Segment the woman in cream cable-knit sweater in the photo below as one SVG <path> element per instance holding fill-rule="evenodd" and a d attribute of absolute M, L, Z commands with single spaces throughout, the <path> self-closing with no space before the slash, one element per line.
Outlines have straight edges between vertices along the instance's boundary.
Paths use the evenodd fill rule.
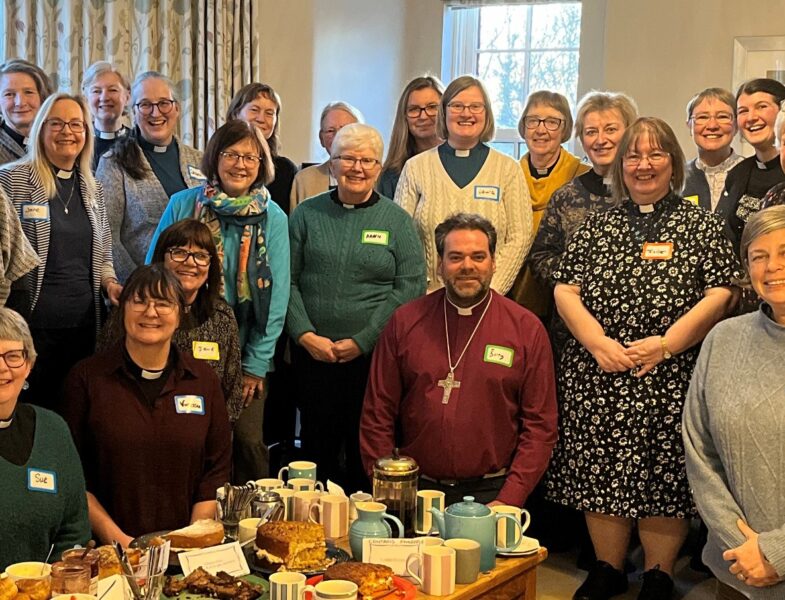
<path fill-rule="evenodd" d="M 478 213 L 490 220 L 498 232 L 499 240 L 496 256 L 496 272 L 490 285 L 503 295 L 510 289 L 532 242 L 532 214 L 529 194 L 520 168 L 514 159 L 489 147 L 485 143 L 493 138 L 495 126 L 489 99 L 481 81 L 469 76 L 462 76 L 450 83 L 441 100 L 438 119 L 439 136 L 447 140 L 444 144 L 411 158 L 404 166 L 394 200 L 413 216 L 425 251 L 429 293 L 443 286 L 437 275 L 437 255 L 434 239 L 434 228 L 447 217 L 456 212 Z"/>

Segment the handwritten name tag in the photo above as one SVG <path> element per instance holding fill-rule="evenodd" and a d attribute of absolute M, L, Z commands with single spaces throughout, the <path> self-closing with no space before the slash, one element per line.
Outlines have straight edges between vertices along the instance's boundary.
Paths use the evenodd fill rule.
<path fill-rule="evenodd" d="M 513 362 L 515 353 L 514 349 L 502 346 L 490 345 L 490 344 L 485 347 L 484 358 L 485 362 L 497 364 L 508 367 L 511 367 Z"/>
<path fill-rule="evenodd" d="M 219 344 L 215 342 L 199 341 L 192 341 L 192 350 L 194 358 L 202 360 L 220 360 Z"/>
<path fill-rule="evenodd" d="M 673 254 L 673 242 L 658 242 L 660 243 L 645 242 L 643 248 L 641 258 L 648 260 L 668 260 L 672 258 Z"/>
<path fill-rule="evenodd" d="M 26 221 L 44 221 L 49 220 L 49 206 L 44 204 L 26 203 L 22 205 L 22 219 Z"/>
<path fill-rule="evenodd" d="M 176 395 L 174 399 L 176 411 L 179 414 L 190 414 L 205 415 L 204 399 L 202 396 L 192 395 Z"/>
<path fill-rule="evenodd" d="M 200 169 L 192 165 L 188 165 L 188 174 L 191 178 L 199 180 L 205 180 L 207 179 Z"/>
<path fill-rule="evenodd" d="M 387 246 L 389 243 L 389 232 L 381 230 L 363 230 L 362 235 L 362 243 L 367 244 L 382 245 Z"/>
<path fill-rule="evenodd" d="M 474 199 L 496 201 L 496 202 L 500 201 L 501 197 L 501 192 L 499 186 L 475 186 L 474 191 Z"/>
<path fill-rule="evenodd" d="M 27 468 L 27 475 L 28 481 L 27 486 L 29 491 L 42 492 L 56 494 L 58 490 L 57 483 L 57 476 L 55 472 L 46 470 L 39 469 Z"/>
<path fill-rule="evenodd" d="M 699 204 L 699 196 L 697 195 L 692 195 L 690 196 L 685 196 L 685 199 L 693 204 L 693 205 L 698 206 Z"/>

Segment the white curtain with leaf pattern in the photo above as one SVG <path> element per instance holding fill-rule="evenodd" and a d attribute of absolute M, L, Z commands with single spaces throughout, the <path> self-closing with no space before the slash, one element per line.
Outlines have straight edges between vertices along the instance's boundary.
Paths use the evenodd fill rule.
<path fill-rule="evenodd" d="M 106 60 L 119 66 L 131 81 L 136 74 L 149 70 L 159 71 L 173 79 L 181 105 L 180 137 L 184 143 L 202 148 L 215 128 L 223 123 L 229 101 L 235 92 L 245 84 L 260 79 L 260 39 L 253 27 L 254 0 L 4 0 L 2 8 L 5 26 L 0 47 L 0 62 L 15 57 L 24 58 L 39 65 L 49 74 L 56 90 L 78 92 L 84 69 L 97 60 Z"/>

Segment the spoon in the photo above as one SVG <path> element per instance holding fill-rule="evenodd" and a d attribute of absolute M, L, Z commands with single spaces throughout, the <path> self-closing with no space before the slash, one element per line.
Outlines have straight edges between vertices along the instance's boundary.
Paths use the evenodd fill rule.
<path fill-rule="evenodd" d="M 94 548 L 95 548 L 96 544 L 95 540 L 91 539 L 86 546 L 84 552 L 80 555 L 79 560 L 84 560 L 90 551 Z"/>
<path fill-rule="evenodd" d="M 40 576 L 43 576 L 47 565 L 52 554 L 54 549 L 54 544 L 52 544 L 46 558 L 44 562 L 44 565 L 41 570 Z"/>

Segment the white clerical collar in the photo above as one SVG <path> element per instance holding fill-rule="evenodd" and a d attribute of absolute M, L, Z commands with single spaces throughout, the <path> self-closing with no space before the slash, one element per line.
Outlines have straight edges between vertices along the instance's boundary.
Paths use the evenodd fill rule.
<path fill-rule="evenodd" d="M 23 140 L 23 145 L 26 146 L 29 144 L 30 139 L 29 137 L 25 137 Z"/>
<path fill-rule="evenodd" d="M 464 158 L 469 157 L 471 153 L 471 149 L 455 149 L 455 156 L 460 158 Z"/>
<path fill-rule="evenodd" d="M 58 169 L 57 173 L 56 171 L 56 176 L 60 179 L 71 179 L 73 175 L 73 170 Z"/>
<path fill-rule="evenodd" d="M 638 205 L 639 212 L 644 214 L 651 213 L 655 211 L 654 205 L 650 204 L 641 204 L 643 205 Z"/>
<path fill-rule="evenodd" d="M 163 146 L 153 145 L 153 151 L 156 153 L 165 153 L 167 150 L 169 146 Z"/>
<path fill-rule="evenodd" d="M 612 177 L 610 176 L 604 176 L 602 180 L 603 184 L 608 188 L 610 188 L 612 184 Z"/>
<path fill-rule="evenodd" d="M 160 378 L 163 374 L 164 370 L 153 371 L 144 369 L 141 369 L 141 378 L 148 380 L 156 380 Z"/>
<path fill-rule="evenodd" d="M 473 309 L 484 303 L 488 299 L 491 292 L 489 290 L 485 297 L 473 305 L 468 307 L 460 307 L 451 301 L 449 297 L 445 291 L 445 296 L 448 303 L 456 309 L 457 313 L 461 316 L 471 316 L 473 313 Z"/>
<path fill-rule="evenodd" d="M 13 415 L 7 420 L 0 420 L 0 429 L 6 429 L 10 427 L 13 422 Z"/>
<path fill-rule="evenodd" d="M 351 204 L 341 203 L 342 207 L 346 209 L 355 209 L 356 207 L 355 205 Z"/>
<path fill-rule="evenodd" d="M 101 131 L 96 129 L 95 132 L 98 138 L 107 140 L 116 139 L 118 136 L 119 132 L 109 132 Z"/>

